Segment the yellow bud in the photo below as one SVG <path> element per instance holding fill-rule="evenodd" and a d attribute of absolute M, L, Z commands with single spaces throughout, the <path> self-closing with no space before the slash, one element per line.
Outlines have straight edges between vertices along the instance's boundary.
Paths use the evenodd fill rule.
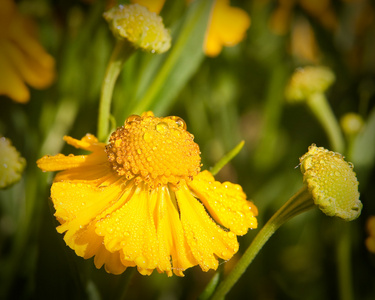
<path fill-rule="evenodd" d="M 355 135 L 359 133 L 359 132 L 362 128 L 364 123 L 362 118 L 359 114 L 353 113 L 347 113 L 341 118 L 340 123 L 344 133 L 349 136 Z"/>
<path fill-rule="evenodd" d="M 362 204 L 359 198 L 358 183 L 352 164 L 345 161 L 341 154 L 327 150 L 322 147 L 316 147 L 314 144 L 309 147 L 309 151 L 300 158 L 301 167 L 301 171 L 304 175 L 303 179 L 305 184 L 307 184 L 308 190 L 317 206 L 328 216 L 337 216 L 347 221 L 355 220 L 361 214 Z"/>
<path fill-rule="evenodd" d="M 161 17 L 155 13 L 149 11 L 146 7 L 136 4 L 132 4 L 128 5 L 121 5 L 114 7 L 103 14 L 105 19 L 109 24 L 111 30 L 117 39 L 127 39 L 135 48 L 139 48 L 152 53 L 162 53 L 168 50 L 171 44 L 171 37 L 169 31 L 165 28 Z"/>
<path fill-rule="evenodd" d="M 321 67 L 306 66 L 308 67 L 300 68 L 296 69 L 292 75 L 288 85 L 285 92 L 285 96 L 288 102 L 300 102 L 306 100 L 310 96 L 316 93 L 322 93 L 331 86 L 331 85 L 335 80 L 335 76 L 332 71 L 328 68 L 320 66 Z"/>
<path fill-rule="evenodd" d="M 10 140 L 4 137 L 0 137 L 0 189 L 8 187 L 16 182 L 20 180 L 23 171 L 26 164 L 25 158 L 21 157 L 19 153 L 15 147 L 13 147 Z"/>

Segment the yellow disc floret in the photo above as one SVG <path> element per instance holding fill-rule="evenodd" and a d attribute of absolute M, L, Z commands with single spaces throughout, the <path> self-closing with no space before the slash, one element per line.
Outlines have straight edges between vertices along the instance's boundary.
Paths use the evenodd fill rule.
<path fill-rule="evenodd" d="M 172 116 L 163 118 L 155 117 L 150 111 L 141 116 L 133 115 L 126 120 L 124 126 L 118 128 L 111 136 L 105 151 L 113 168 L 120 176 L 125 176 L 128 180 L 137 177 L 139 181 L 144 181 L 153 187 L 169 183 L 177 185 L 182 180 L 190 180 L 199 173 L 201 164 L 199 146 L 193 141 L 194 137 L 186 129 L 186 124 L 181 118 Z"/>

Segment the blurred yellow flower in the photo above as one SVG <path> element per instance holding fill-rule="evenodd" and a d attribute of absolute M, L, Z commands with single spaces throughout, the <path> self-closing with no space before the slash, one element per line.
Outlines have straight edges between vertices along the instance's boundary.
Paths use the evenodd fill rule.
<path fill-rule="evenodd" d="M 206 55 L 213 57 L 219 54 L 224 46 L 234 46 L 244 39 L 246 31 L 250 25 L 250 16 L 242 9 L 230 6 L 230 0 L 215 0 L 215 2 L 211 14 L 211 18 L 207 29 L 203 48 Z"/>
<path fill-rule="evenodd" d="M 0 93 L 9 97 L 18 102 L 24 103 L 28 101 L 30 97 L 29 91 L 26 84 L 38 89 L 45 88 L 51 84 L 55 76 L 55 72 L 54 67 L 55 63 L 53 58 L 47 54 L 36 38 L 35 29 L 35 25 L 32 20 L 24 16 L 19 12 L 13 0 L 2 0 L 0 3 Z"/>
<path fill-rule="evenodd" d="M 181 118 L 175 117 L 157 118 L 150 111 L 138 116 L 130 116 L 111 136 L 108 144 L 101 143 L 92 135 L 87 135 L 79 141 L 70 137 L 64 138 L 67 143 L 81 149 L 92 151 L 90 155 L 66 156 L 61 154 L 41 158 L 36 164 L 44 171 L 62 171 L 57 174 L 51 189 L 51 197 L 56 211 L 55 215 L 61 225 L 56 229 L 61 233 L 65 232 L 64 241 L 80 256 L 87 259 L 95 255 L 94 262 L 97 268 L 105 266 L 106 271 L 115 274 L 121 273 L 128 267 L 137 266 L 139 272 L 144 275 L 150 275 L 154 269 L 169 276 L 173 274 L 184 276 L 183 271 L 198 264 L 204 272 L 218 267 L 218 257 L 228 261 L 237 251 L 239 247 L 236 236 L 245 234 L 249 228 L 257 228 L 257 209 L 253 203 L 246 200 L 246 196 L 240 186 L 229 182 L 220 183 L 207 171 L 200 172 L 201 163 L 199 147 L 193 140 L 193 136 L 186 129 L 186 124 Z"/>

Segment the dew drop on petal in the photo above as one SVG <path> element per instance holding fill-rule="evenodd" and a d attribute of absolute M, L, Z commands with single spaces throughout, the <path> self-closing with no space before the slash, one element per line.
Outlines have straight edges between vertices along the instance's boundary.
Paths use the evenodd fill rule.
<path fill-rule="evenodd" d="M 165 133 L 168 129 L 169 128 L 167 123 L 163 122 L 159 122 L 161 123 L 156 124 L 156 128 L 155 129 L 160 133 Z"/>

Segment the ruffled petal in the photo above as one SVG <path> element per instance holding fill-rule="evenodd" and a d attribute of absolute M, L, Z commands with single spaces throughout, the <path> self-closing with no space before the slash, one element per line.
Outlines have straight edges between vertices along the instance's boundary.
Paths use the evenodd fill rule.
<path fill-rule="evenodd" d="M 215 180 L 211 173 L 207 171 L 203 171 L 194 178 L 188 185 L 197 197 L 204 205 L 214 220 L 218 222 L 225 227 L 229 229 L 237 235 L 245 235 L 249 228 L 257 228 L 257 219 L 254 217 L 258 214 L 256 206 L 253 203 L 246 200 L 246 196 L 240 185 L 235 184 L 228 182 L 221 183 Z"/>
<path fill-rule="evenodd" d="M 105 248 L 103 244 L 102 244 L 99 249 L 94 258 L 94 262 L 95 266 L 99 269 L 104 265 L 104 267 L 107 273 L 118 274 L 119 274 L 123 273 L 126 269 L 126 268 L 130 266 L 135 266 L 133 265 L 135 264 L 126 266 L 122 264 L 120 256 L 120 252 L 111 253 Z"/>
<path fill-rule="evenodd" d="M 0 40 L 0 95 L 5 95 L 16 101 L 21 103 L 25 103 L 29 100 L 30 96 L 29 90 L 18 73 L 8 59 L 3 45 L 8 42 L 5 40 Z"/>
<path fill-rule="evenodd" d="M 55 77 L 55 62 L 53 57 L 47 53 L 36 38 L 35 29 L 35 23 L 30 19 L 22 15 L 17 13 L 12 20 L 8 38 L 12 42 L 7 45 L 13 45 L 8 50 L 9 57 L 26 82 L 35 88 L 45 88 L 51 84 Z"/>
<path fill-rule="evenodd" d="M 55 215 L 62 225 L 57 228 L 58 232 L 62 233 L 66 231 L 64 238 L 67 244 L 71 246 L 74 250 L 74 244 L 77 232 L 81 229 L 86 227 L 92 221 L 100 217 L 103 212 L 121 197 L 124 192 L 121 179 L 107 187 L 97 187 L 90 184 L 70 182 L 66 181 L 53 183 L 51 190 L 51 197 L 56 210 Z"/>
<path fill-rule="evenodd" d="M 104 264 L 105 270 L 109 273 L 116 274 L 120 274 L 124 272 L 128 266 L 134 266 L 134 264 L 126 266 L 121 263 L 120 253 L 118 251 L 113 253 L 109 252 L 103 245 L 103 238 L 98 236 L 95 232 L 95 222 L 91 222 L 88 226 L 81 230 L 77 232 L 76 237 L 74 241 L 74 249 L 77 255 L 82 257 L 86 259 L 93 257 L 95 255 L 94 261 L 95 265 L 99 270 Z"/>
<path fill-rule="evenodd" d="M 105 143 L 100 143 L 96 137 L 94 135 L 90 134 L 86 134 L 86 136 L 85 136 L 80 140 L 75 139 L 69 136 L 64 136 L 64 142 L 65 140 L 68 144 L 80 149 L 82 149 L 93 152 L 98 151 L 103 151 L 105 147 Z"/>
<path fill-rule="evenodd" d="M 134 193 L 131 194 L 128 201 L 116 210 L 110 211 L 106 211 L 106 217 L 97 222 L 96 229 L 97 234 L 104 237 L 104 245 L 110 252 L 121 251 L 124 262 L 129 261 L 133 261 L 137 266 L 140 273 L 148 275 L 158 266 L 158 245 L 155 226 L 153 218 L 153 213 L 150 208 L 149 199 L 149 190 L 145 188 L 143 182 L 133 189 Z"/>
<path fill-rule="evenodd" d="M 105 143 L 99 143 L 96 137 L 88 134 L 80 140 L 65 136 L 64 139 L 67 143 L 77 148 L 86 150 L 94 152 L 89 155 L 76 155 L 78 156 L 70 155 L 66 156 L 62 154 L 58 154 L 54 156 L 47 155 L 38 160 L 37 163 L 38 167 L 44 171 L 54 171 L 67 170 L 80 167 L 98 166 L 103 165 L 107 165 L 107 170 L 111 170 L 109 169 L 107 157 L 104 151 L 105 147 Z"/>
<path fill-rule="evenodd" d="M 163 186 L 153 192 L 151 196 L 151 202 L 155 209 L 153 209 L 158 241 L 159 256 L 158 271 L 161 272 L 166 272 L 170 276 L 172 275 L 170 257 L 172 257 L 173 272 L 178 276 L 184 276 L 183 271 L 199 263 L 197 261 L 193 256 L 187 243 L 179 216 L 177 205 L 174 192 L 170 191 L 168 187 Z"/>
<path fill-rule="evenodd" d="M 207 271 L 210 269 L 217 269 L 218 265 L 217 257 L 227 260 L 231 258 L 238 250 L 239 247 L 236 236 L 233 232 L 226 232 L 212 220 L 205 210 L 203 205 L 195 198 L 193 196 L 186 185 L 182 185 L 180 189 L 176 191 L 176 196 L 180 212 L 180 216 L 185 235 L 186 238 L 193 255 L 198 262 L 203 271 Z"/>

